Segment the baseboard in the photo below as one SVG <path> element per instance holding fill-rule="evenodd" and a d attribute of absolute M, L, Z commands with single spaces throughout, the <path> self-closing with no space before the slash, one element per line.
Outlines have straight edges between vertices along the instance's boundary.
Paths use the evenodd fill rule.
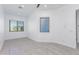
<path fill-rule="evenodd" d="M 65 43 L 63 43 L 55 41 L 51 42 L 53 41 L 45 41 L 35 40 L 31 38 L 30 39 L 35 41 L 36 42 L 40 42 L 44 43 L 42 42 L 47 43 L 53 43 L 57 44 L 70 48 L 76 49 L 76 47 L 69 45 L 68 45 Z"/>
<path fill-rule="evenodd" d="M 0 50 L 1 52 L 4 42 L 4 40 L 0 41 Z"/>
<path fill-rule="evenodd" d="M 10 39 L 12 38 L 6 39 L 4 40 L 8 40 L 19 39 L 24 39 L 28 37 L 20 37 L 18 38 L 14 38 Z"/>

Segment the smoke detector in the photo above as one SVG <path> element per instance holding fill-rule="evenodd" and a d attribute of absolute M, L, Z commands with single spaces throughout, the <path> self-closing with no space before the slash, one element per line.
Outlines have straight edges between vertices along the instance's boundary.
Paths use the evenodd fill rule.
<path fill-rule="evenodd" d="M 22 9 L 24 8 L 24 5 L 21 5 L 17 8 Z"/>

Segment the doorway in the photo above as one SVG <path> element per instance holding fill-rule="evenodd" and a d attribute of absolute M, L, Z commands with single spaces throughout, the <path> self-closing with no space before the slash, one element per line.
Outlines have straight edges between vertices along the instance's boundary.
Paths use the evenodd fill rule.
<path fill-rule="evenodd" d="M 79 48 L 79 10 L 76 10 L 76 40 L 77 48 Z"/>

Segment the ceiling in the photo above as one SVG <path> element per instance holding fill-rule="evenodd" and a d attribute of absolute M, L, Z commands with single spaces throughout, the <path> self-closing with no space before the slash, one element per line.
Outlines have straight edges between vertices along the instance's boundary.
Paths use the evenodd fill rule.
<path fill-rule="evenodd" d="M 45 10 L 52 9 L 57 9 L 64 6 L 63 4 L 48 4 L 47 3 L 47 7 L 45 7 L 46 4 L 42 4 L 38 7 L 40 8 L 36 8 L 37 4 L 23 4 L 21 5 L 24 5 L 24 8 L 20 9 L 21 8 L 18 8 L 21 4 L 5 4 L 3 5 L 4 11 L 4 13 L 9 14 L 21 16 L 27 16 L 33 12 L 34 10 L 41 9 Z"/>

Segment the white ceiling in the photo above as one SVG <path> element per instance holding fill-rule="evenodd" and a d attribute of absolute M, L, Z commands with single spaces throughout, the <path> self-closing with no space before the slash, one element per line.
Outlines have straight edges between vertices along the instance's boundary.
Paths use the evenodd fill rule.
<path fill-rule="evenodd" d="M 22 9 L 17 8 L 21 5 L 19 4 L 5 4 L 3 5 L 4 11 L 6 14 L 9 14 L 21 16 L 27 16 L 33 12 L 33 11 L 37 9 L 36 6 L 38 5 L 34 4 L 23 4 L 24 6 L 24 8 Z M 44 7 L 44 3 L 43 5 L 42 3 L 38 9 L 45 9 L 43 10 L 48 9 L 57 9 L 64 6 L 63 4 L 47 4 L 47 8 Z"/>

